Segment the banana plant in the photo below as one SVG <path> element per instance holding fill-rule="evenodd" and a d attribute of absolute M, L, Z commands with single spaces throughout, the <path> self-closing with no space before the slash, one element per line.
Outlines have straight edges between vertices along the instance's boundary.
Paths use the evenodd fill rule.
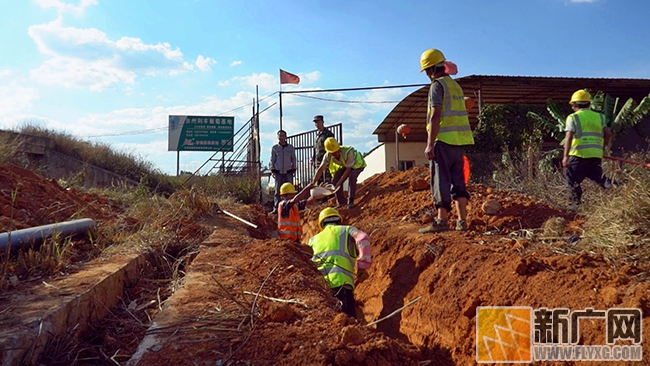
<path fill-rule="evenodd" d="M 566 117 L 559 112 L 556 104 L 549 98 L 546 101 L 547 110 L 552 118 L 541 116 L 539 114 L 532 112 L 527 112 L 527 117 L 531 118 L 541 129 L 550 134 L 550 136 L 559 141 L 563 141 L 565 136 L 565 132 L 564 130 Z"/>

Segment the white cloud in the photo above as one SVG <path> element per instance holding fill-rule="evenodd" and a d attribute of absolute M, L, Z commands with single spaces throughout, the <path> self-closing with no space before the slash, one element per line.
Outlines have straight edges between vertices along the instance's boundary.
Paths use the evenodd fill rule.
<path fill-rule="evenodd" d="M 242 64 L 242 61 L 238 60 L 231 62 L 230 65 L 232 67 L 237 66 Z"/>
<path fill-rule="evenodd" d="M 136 38 L 124 37 L 116 41 L 110 40 L 105 33 L 93 28 L 81 29 L 62 26 L 62 18 L 46 24 L 31 26 L 27 32 L 34 40 L 40 52 L 49 57 L 40 67 L 32 71 L 32 78 L 46 84 L 55 84 L 70 88 L 79 88 L 100 91 L 116 83 L 134 84 L 138 74 L 153 76 L 165 73 L 173 76 L 193 69 L 193 66 L 184 61 L 182 52 L 178 48 L 174 49 L 167 43 L 147 44 Z"/>
<path fill-rule="evenodd" d="M 230 85 L 230 81 L 228 80 L 224 81 L 220 81 L 216 84 L 221 87 L 225 87 Z"/>
<path fill-rule="evenodd" d="M 321 75 L 319 71 L 315 71 L 310 73 L 302 74 L 300 75 L 301 81 L 301 83 L 313 83 L 319 80 Z"/>
<path fill-rule="evenodd" d="M 205 57 L 201 55 L 199 55 L 195 63 L 198 69 L 204 72 L 211 71 L 210 64 L 216 64 L 216 61 L 208 57 Z"/>
<path fill-rule="evenodd" d="M 60 14 L 67 13 L 71 13 L 76 16 L 81 16 L 86 8 L 92 5 L 97 5 L 97 0 L 80 0 L 77 6 L 69 3 L 65 3 L 59 0 L 34 0 L 34 3 L 46 9 L 50 8 L 54 8 Z"/>
<path fill-rule="evenodd" d="M 570 3 L 594 3 L 599 1 L 601 0 L 569 0 Z"/>
<path fill-rule="evenodd" d="M 235 81 L 240 81 L 243 86 L 247 86 L 253 89 L 257 86 L 259 86 L 260 90 L 266 92 L 276 90 L 278 90 L 280 85 L 279 82 L 279 76 L 275 77 L 267 73 L 263 73 L 257 74 L 256 73 L 249 76 L 239 77 L 235 77 L 230 80 Z"/>
<path fill-rule="evenodd" d="M 0 126 L 3 128 L 12 128 L 17 126 L 20 119 L 31 119 L 35 117 L 29 114 L 35 101 L 41 98 L 36 89 L 25 87 L 14 81 L 6 83 L 4 82 L 0 83 Z M 5 70 L 0 71 L 0 78 L 11 74 Z"/>

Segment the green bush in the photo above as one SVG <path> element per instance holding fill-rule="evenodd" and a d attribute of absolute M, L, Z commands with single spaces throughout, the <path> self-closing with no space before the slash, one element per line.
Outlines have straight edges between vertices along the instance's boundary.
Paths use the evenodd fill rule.
<path fill-rule="evenodd" d="M 536 110 L 541 112 L 545 111 L 544 106 L 515 104 L 509 105 L 500 105 L 495 104 L 484 106 L 478 116 L 479 122 L 474 131 L 475 144 L 467 149 L 468 152 L 479 153 L 499 153 L 504 151 L 519 152 L 527 150 L 531 146 L 537 148 L 543 141 L 545 131 L 542 126 L 532 119 L 527 117 L 527 113 L 532 110 Z"/>

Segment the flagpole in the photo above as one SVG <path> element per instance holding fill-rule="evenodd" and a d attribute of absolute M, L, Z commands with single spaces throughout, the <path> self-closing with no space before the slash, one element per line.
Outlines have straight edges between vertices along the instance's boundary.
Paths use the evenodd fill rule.
<path fill-rule="evenodd" d="M 279 118 L 280 116 L 279 122 L 280 120 L 279 126 L 280 124 L 279 130 L 282 130 L 282 118 L 283 114 L 282 109 L 282 69 L 279 69 L 280 73 L 280 77 L 279 79 L 280 83 L 279 100 Z"/>

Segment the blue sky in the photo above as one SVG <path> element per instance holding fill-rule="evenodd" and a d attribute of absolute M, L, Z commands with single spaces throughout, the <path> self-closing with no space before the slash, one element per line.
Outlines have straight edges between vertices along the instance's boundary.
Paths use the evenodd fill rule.
<path fill-rule="evenodd" d="M 437 48 L 458 65 L 459 77 L 475 74 L 490 75 L 650 78 L 649 2 L 645 0 L 501 0 L 417 1 L 395 0 L 323 1 L 113 0 L 0 0 L 0 128 L 9 129 L 28 123 L 71 134 L 82 139 L 108 143 L 117 150 L 132 153 L 152 162 L 165 173 L 176 173 L 176 152 L 167 151 L 168 115 L 235 115 L 236 128 L 251 118 L 251 105 L 258 85 L 263 109 L 278 101 L 279 67 L 302 77 L 299 85 L 283 85 L 282 90 L 350 88 L 389 85 L 426 84 L 426 75 L 419 73 L 419 56 L 427 48 Z M 317 97 L 358 103 L 330 102 L 283 94 L 283 126 L 289 135 L 313 129 L 312 116 L 323 113 L 327 124 L 344 123 L 344 142 L 366 152 L 378 143 L 372 132 L 396 103 L 415 89 L 405 88 L 351 92 L 317 93 Z M 261 116 L 263 163 L 267 163 L 279 124 L 279 112 L 277 103 Z M 182 170 L 196 170 L 211 154 L 183 151 L 180 161 Z"/>

